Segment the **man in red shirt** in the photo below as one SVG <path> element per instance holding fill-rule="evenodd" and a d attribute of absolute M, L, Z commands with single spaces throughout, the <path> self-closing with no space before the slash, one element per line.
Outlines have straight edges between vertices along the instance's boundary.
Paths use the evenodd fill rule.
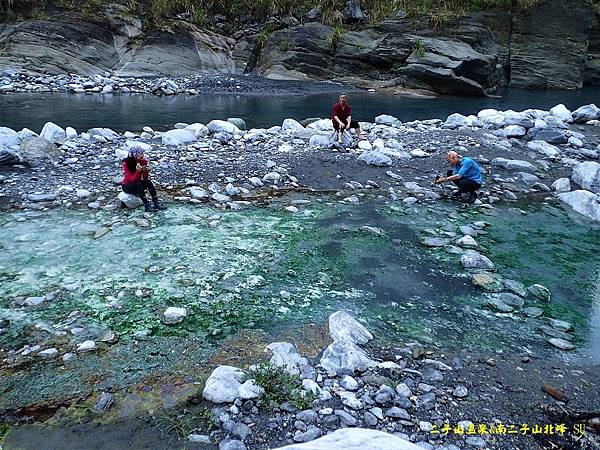
<path fill-rule="evenodd" d="M 352 108 L 347 102 L 347 94 L 341 94 L 339 98 L 339 102 L 333 106 L 332 117 L 333 126 L 337 133 L 338 142 L 341 143 L 343 134 L 346 129 L 356 129 L 358 140 L 362 139 L 360 127 L 357 121 L 352 120 Z"/>

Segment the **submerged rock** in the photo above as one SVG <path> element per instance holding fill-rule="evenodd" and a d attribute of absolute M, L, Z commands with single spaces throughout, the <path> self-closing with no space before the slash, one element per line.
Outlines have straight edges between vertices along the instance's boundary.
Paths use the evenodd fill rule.
<path fill-rule="evenodd" d="M 347 341 L 356 344 L 364 344 L 373 339 L 373 335 L 359 322 L 357 321 L 344 311 L 338 311 L 330 315 L 328 325 L 329 323 L 329 333 L 334 341 Z"/>
<path fill-rule="evenodd" d="M 181 322 L 187 316 L 187 312 L 186 308 L 178 307 L 168 307 L 163 313 L 163 319 L 164 323 L 169 324 L 175 324 Z"/>
<path fill-rule="evenodd" d="M 479 269 L 484 269 L 493 270 L 495 267 L 493 263 L 490 259 L 474 250 L 468 250 L 461 256 L 461 262 L 464 268 Z"/>
<path fill-rule="evenodd" d="M 527 288 L 529 292 L 530 293 L 535 297 L 541 300 L 548 301 L 550 298 L 550 291 L 544 286 L 540 284 L 535 284 Z"/>
<path fill-rule="evenodd" d="M 334 375 L 341 371 L 348 371 L 353 372 L 357 370 L 363 371 L 369 368 L 377 365 L 377 363 L 369 358 L 363 350 L 351 341 L 335 341 L 324 351 L 319 363 L 329 374 Z"/>
<path fill-rule="evenodd" d="M 275 366 L 284 368 L 285 371 L 293 375 L 301 373 L 299 367 L 309 365 L 308 360 L 299 354 L 293 344 L 285 342 L 275 342 L 268 345 L 266 348 L 271 351 L 273 355 L 270 360 L 270 364 Z"/>

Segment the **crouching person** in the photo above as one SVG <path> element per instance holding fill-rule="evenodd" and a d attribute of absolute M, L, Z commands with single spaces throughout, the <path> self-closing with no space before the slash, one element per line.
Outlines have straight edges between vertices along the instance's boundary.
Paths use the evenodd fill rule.
<path fill-rule="evenodd" d="M 144 158 L 144 150 L 140 147 L 134 147 L 130 149 L 127 157 L 123 161 L 124 176 L 122 182 L 122 189 L 125 193 L 139 196 L 145 207 L 145 212 L 152 212 L 165 208 L 160 205 L 157 195 L 157 192 L 149 176 L 151 169 L 147 159 Z M 147 189 L 152 199 L 152 203 L 148 201 L 145 192 Z"/>
<path fill-rule="evenodd" d="M 474 203 L 477 198 L 477 191 L 483 186 L 483 178 L 480 167 L 473 159 L 461 155 L 454 151 L 449 151 L 446 158 L 452 167 L 447 173 L 447 177 L 440 177 L 436 178 L 436 184 L 440 184 L 446 182 L 452 182 L 458 187 L 458 191 L 452 195 L 457 198 L 461 198 L 463 194 L 467 194 L 466 202 L 470 203 Z"/>

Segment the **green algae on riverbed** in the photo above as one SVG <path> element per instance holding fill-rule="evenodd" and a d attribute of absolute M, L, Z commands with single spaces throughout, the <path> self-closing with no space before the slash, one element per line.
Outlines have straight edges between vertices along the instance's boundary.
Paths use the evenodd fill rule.
<path fill-rule="evenodd" d="M 489 234 L 477 238 L 484 252 L 494 260 L 502 277 L 546 283 L 554 295 L 546 310 L 547 316 L 562 319 L 560 304 L 571 305 L 580 315 L 575 322 L 577 339 L 585 343 L 591 330 L 587 318 L 593 315 L 585 283 L 591 283 L 599 266 L 593 252 L 600 250 L 586 224 L 572 226 L 562 210 L 532 207 L 530 220 L 551 223 L 527 245 L 522 240 L 516 256 L 509 235 L 518 235 L 532 225 L 508 208 L 479 213 L 472 209 L 456 209 L 455 205 L 401 206 L 365 199 L 358 207 L 315 201 L 294 215 L 281 210 L 279 206 L 224 213 L 216 226 L 209 225 L 216 211 L 206 207 L 175 206 L 151 219 L 151 228 L 140 228 L 131 221 L 141 213 L 119 212 L 59 211 L 8 214 L 1 218 L 0 230 L 5 248 L 1 252 L 0 318 L 10 322 L 0 335 L 0 345 L 5 351 L 39 343 L 43 349 L 55 346 L 63 355 L 87 338 L 100 343 L 96 351 L 80 355 L 66 364 L 35 358 L 16 371 L 4 370 L 0 388 L 3 410 L 56 399 L 89 395 L 97 389 L 121 389 L 155 375 L 196 373 L 196 368 L 210 359 L 225 338 L 237 336 L 241 330 L 265 330 L 268 334 L 289 333 L 310 322 L 324 323 L 330 313 L 341 308 L 366 321 L 380 342 L 417 341 L 449 349 L 549 349 L 544 338 L 531 331 L 541 320 L 512 315 L 498 315 L 481 304 L 484 293 L 475 288 L 459 263 L 460 257 L 441 249 L 427 249 L 421 245 L 421 236 L 480 220 L 490 221 Z M 571 295 L 567 299 L 556 281 L 543 275 L 547 264 L 560 273 L 555 261 L 545 253 L 529 268 L 530 251 L 541 251 L 536 245 L 555 247 L 554 253 L 574 242 L 585 242 L 586 250 L 577 257 L 560 260 L 579 276 L 567 282 Z M 167 306 L 184 306 L 188 314 L 180 324 L 166 325 L 160 317 Z M 18 306 L 26 297 L 55 294 L 38 306 Z M 107 344 L 99 342 L 109 329 L 117 333 L 120 342 Z M 504 265 L 503 253 L 508 253 L 516 269 Z M 97 238 L 99 229 L 111 230 Z"/>

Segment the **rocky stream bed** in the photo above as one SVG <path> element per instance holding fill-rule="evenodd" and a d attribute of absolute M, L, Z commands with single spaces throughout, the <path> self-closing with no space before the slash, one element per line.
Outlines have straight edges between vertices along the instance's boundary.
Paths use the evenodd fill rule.
<path fill-rule="evenodd" d="M 330 120 L 286 121 L 279 127 L 246 130 L 243 119 L 215 120 L 207 124 L 176 124 L 172 130 L 159 133 L 146 126 L 120 134 L 102 127 L 83 132 L 49 123 L 41 131 L 0 129 L 0 394 L 5 449 L 46 448 L 273 448 L 307 442 L 310 448 L 416 448 L 488 448 L 595 448 L 598 444 L 600 310 L 598 261 L 600 220 L 600 110 L 591 104 L 571 112 L 561 105 L 549 111 L 481 111 L 475 116 L 452 115 L 445 120 L 404 122 L 385 114 L 361 125 L 368 139 L 358 142 L 349 135 L 344 147 L 333 144 Z M 121 160 L 133 145 L 144 147 L 167 211 L 142 213 L 135 200 L 119 192 Z M 479 161 L 487 182 L 474 206 L 450 199 L 451 187 L 433 187 L 434 176 L 446 170 L 444 155 L 453 148 Z"/>

